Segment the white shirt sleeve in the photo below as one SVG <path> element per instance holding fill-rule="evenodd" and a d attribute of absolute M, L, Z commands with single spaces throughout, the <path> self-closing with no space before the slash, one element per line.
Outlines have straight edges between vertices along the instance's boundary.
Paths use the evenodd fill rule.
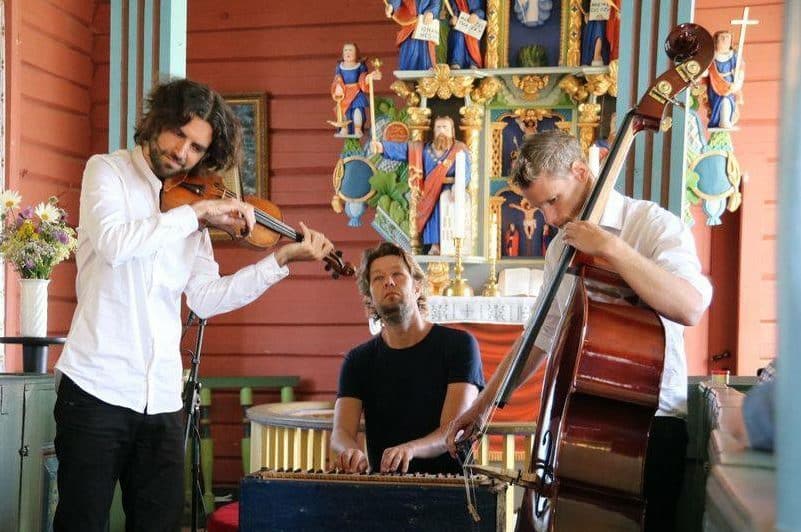
<path fill-rule="evenodd" d="M 708 307 L 711 301 L 713 289 L 711 284 L 707 277 L 703 274 L 691 230 L 679 218 L 664 210 L 655 206 L 654 223 L 649 224 L 648 236 L 652 244 L 651 259 L 667 271 L 689 282 L 702 296 L 704 307 Z"/>
<path fill-rule="evenodd" d="M 535 346 L 549 354 L 559 331 L 559 327 L 566 304 L 574 283 L 569 278 L 569 274 L 566 273 L 547 314 L 540 332 L 535 340 Z M 543 275 L 543 281 L 537 299 L 544 297 L 545 293 L 553 279 L 559 258 L 564 247 L 561 236 L 556 236 L 547 249 Z"/>
<path fill-rule="evenodd" d="M 126 188 L 122 181 L 125 178 L 100 156 L 94 156 L 88 161 L 83 177 L 80 204 L 80 230 L 84 232 L 95 250 L 106 262 L 115 267 L 134 258 L 148 256 L 169 243 L 183 239 L 197 229 L 198 223 L 193 209 L 187 205 L 145 218 L 136 220 L 128 220 L 126 216 Z"/>
<path fill-rule="evenodd" d="M 220 277 L 218 263 L 214 260 L 209 232 L 204 231 L 185 291 L 188 306 L 201 318 L 206 318 L 243 307 L 257 298 L 273 285 L 287 276 L 290 272 L 287 266 L 279 266 L 273 253 L 256 263 L 245 267 L 231 275 Z"/>

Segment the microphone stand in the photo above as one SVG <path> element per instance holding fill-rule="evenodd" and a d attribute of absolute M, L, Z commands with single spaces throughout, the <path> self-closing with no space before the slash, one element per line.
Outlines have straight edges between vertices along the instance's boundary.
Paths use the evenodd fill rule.
<path fill-rule="evenodd" d="M 183 391 L 184 409 L 186 422 L 185 426 L 184 447 L 186 451 L 191 436 L 191 457 L 192 461 L 191 474 L 192 495 L 191 500 L 191 532 L 198 532 L 198 507 L 203 504 L 202 491 L 200 480 L 200 432 L 199 428 L 200 410 L 200 394 L 201 384 L 198 377 L 203 336 L 207 319 L 199 319 L 198 324 L 195 348 L 191 353 L 191 363 L 189 375 Z M 196 315 L 190 310 L 183 334 L 192 326 Z M 202 507 L 204 516 L 208 515 L 204 504 Z"/>

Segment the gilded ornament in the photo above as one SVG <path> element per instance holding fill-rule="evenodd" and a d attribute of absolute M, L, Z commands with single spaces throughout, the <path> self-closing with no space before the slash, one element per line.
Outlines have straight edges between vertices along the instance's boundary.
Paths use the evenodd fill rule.
<path fill-rule="evenodd" d="M 453 76 L 450 67 L 445 64 L 437 64 L 433 70 L 433 76 L 424 78 L 418 81 L 417 91 L 420 95 L 430 98 L 435 96 L 446 101 L 453 95 L 462 98 L 471 90 L 474 78 L 470 76 Z"/>
<path fill-rule="evenodd" d="M 481 80 L 476 88 L 472 89 L 470 96 L 472 101 L 480 106 L 493 99 L 498 91 L 501 87 L 500 81 L 494 77 L 488 77 Z"/>
<path fill-rule="evenodd" d="M 590 93 L 596 96 L 602 96 L 606 94 L 616 97 L 617 93 L 618 60 L 615 60 L 610 63 L 608 73 L 593 75 L 586 75 L 587 81 L 586 90 Z"/>
<path fill-rule="evenodd" d="M 390 89 L 394 91 L 398 96 L 406 100 L 406 106 L 411 107 L 417 106 L 420 102 L 420 99 L 418 95 L 414 90 L 414 86 L 411 84 L 403 81 L 397 80 L 390 85 Z"/>
<path fill-rule="evenodd" d="M 485 60 L 486 68 L 498 68 L 500 63 L 498 51 L 500 39 L 499 40 L 500 26 L 500 0 L 487 0 L 487 14 L 486 47 Z"/>
<path fill-rule="evenodd" d="M 548 75 L 528 75 L 520 76 L 514 75 L 512 78 L 514 85 L 523 92 L 524 99 L 529 100 L 535 100 L 537 97 L 540 91 L 548 85 L 550 78 Z"/>
<path fill-rule="evenodd" d="M 427 272 L 426 276 L 428 285 L 428 295 L 441 295 L 450 283 L 449 272 L 449 264 L 442 262 L 430 262 L 427 268 Z"/>
<path fill-rule="evenodd" d="M 463 127 L 470 129 L 476 129 L 480 128 L 483 122 L 484 111 L 483 107 L 476 105 L 468 105 L 460 108 L 459 113 L 463 117 L 461 121 Z"/>
<path fill-rule="evenodd" d="M 582 21 L 581 0 L 570 0 L 568 28 L 567 29 L 567 51 L 564 63 L 565 66 L 580 66 L 580 60 L 581 31 Z M 562 42 L 564 42 L 564 33 L 561 37 Z"/>
<path fill-rule="evenodd" d="M 584 102 L 589 96 L 589 92 L 585 84 L 584 84 L 576 77 L 572 75 L 567 75 L 559 82 L 559 88 L 566 94 L 576 103 Z"/>

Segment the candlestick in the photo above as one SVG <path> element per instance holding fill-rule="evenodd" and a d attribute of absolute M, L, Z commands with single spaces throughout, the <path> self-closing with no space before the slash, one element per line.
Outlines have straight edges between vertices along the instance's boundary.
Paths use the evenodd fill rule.
<path fill-rule="evenodd" d="M 452 226 L 452 234 L 454 239 L 459 238 L 464 238 L 465 234 L 465 196 L 466 174 L 466 153 L 460 150 L 456 155 L 455 166 L 455 173 L 453 189 L 454 204 Z"/>
<path fill-rule="evenodd" d="M 491 216 L 490 230 L 489 241 L 489 254 L 488 252 L 489 259 L 498 259 L 498 230 L 497 213 L 493 212 Z"/>
<path fill-rule="evenodd" d="M 588 165 L 594 176 L 598 177 L 600 173 L 600 149 L 597 145 L 593 145 L 589 147 L 588 156 Z"/>
<path fill-rule="evenodd" d="M 486 297 L 497 297 L 501 294 L 497 282 L 497 272 L 496 268 L 497 258 L 491 257 L 489 262 L 490 264 L 490 273 L 482 291 L 482 295 Z"/>
<path fill-rule="evenodd" d="M 454 238 L 455 252 L 456 261 L 454 271 L 455 277 L 451 282 L 449 286 L 445 291 L 445 296 L 465 296 L 470 297 L 474 295 L 473 290 L 462 276 L 463 270 L 461 255 L 461 248 L 462 238 Z"/>

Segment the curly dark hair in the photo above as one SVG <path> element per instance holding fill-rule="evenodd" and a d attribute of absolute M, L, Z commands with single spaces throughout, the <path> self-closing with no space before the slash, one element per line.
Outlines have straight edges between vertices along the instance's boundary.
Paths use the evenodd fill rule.
<path fill-rule="evenodd" d="M 374 248 L 366 249 L 356 278 L 358 288 L 363 300 L 368 317 L 376 320 L 380 318 L 373 304 L 370 292 L 370 271 L 372 263 L 379 258 L 387 256 L 399 256 L 406 266 L 414 281 L 422 283 L 423 288 L 417 300 L 418 308 L 423 315 L 427 315 L 428 309 L 427 297 L 425 292 L 426 280 L 425 274 L 412 255 L 400 247 L 390 242 L 384 242 Z"/>
<path fill-rule="evenodd" d="M 224 171 L 239 165 L 242 157 L 242 128 L 239 120 L 222 97 L 208 86 L 188 79 L 179 79 L 156 86 L 146 100 L 146 111 L 137 124 L 134 139 L 137 145 L 143 145 L 154 140 L 165 130 L 182 127 L 196 117 L 206 121 L 212 126 L 212 141 L 205 154 L 194 170 L 199 173 L 205 172 Z"/>

